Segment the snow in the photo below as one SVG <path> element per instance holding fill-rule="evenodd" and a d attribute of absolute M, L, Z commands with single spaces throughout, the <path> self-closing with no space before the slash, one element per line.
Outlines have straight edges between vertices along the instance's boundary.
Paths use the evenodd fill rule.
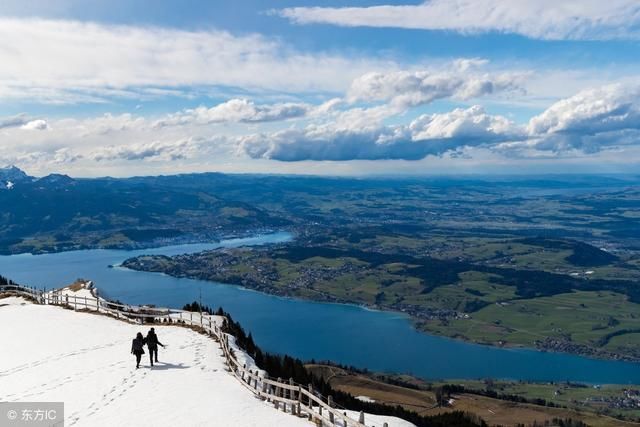
<path fill-rule="evenodd" d="M 130 353 L 131 341 L 138 331 L 146 333 L 147 328 L 122 322 L 103 316 L 79 313 L 57 307 L 28 304 L 20 306 L 20 298 L 7 298 L 0 301 L 0 315 L 0 324 L 11 324 L 15 327 L 0 329 L 0 342 L 10 344 L 12 351 L 0 351 L 0 401 L 64 401 L 67 426 L 153 425 L 161 426 L 212 425 L 241 426 L 309 426 L 307 421 L 275 410 L 272 406 L 257 399 L 226 371 L 219 347 L 212 339 L 185 328 L 166 326 L 155 326 L 159 338 L 168 348 L 159 350 L 159 364 L 151 369 L 146 353 L 139 370 L 135 370 L 135 358 Z"/>
<path fill-rule="evenodd" d="M 236 339 L 233 335 L 227 334 L 229 338 L 229 346 L 233 351 L 239 364 L 245 366 L 246 364 L 246 369 L 253 371 L 259 371 L 259 376 L 263 378 L 266 372 L 258 368 L 253 359 L 253 358 L 243 351 L 240 348 L 236 343 Z"/>
<path fill-rule="evenodd" d="M 137 332 L 147 333 L 148 326 L 129 323 L 98 314 L 78 312 L 55 306 L 32 304 L 20 297 L 0 298 L 0 325 L 12 325 L 0 328 L 0 342 L 12 351 L 0 351 L 0 401 L 61 401 L 65 403 L 65 426 L 155 425 L 161 426 L 313 426 L 307 420 L 275 410 L 271 404 L 258 399 L 227 371 L 219 345 L 211 338 L 184 327 L 154 325 L 159 338 L 166 348 L 159 348 L 159 364 L 149 367 L 148 354 L 143 355 L 140 369 L 135 369 L 135 358 L 130 353 L 131 341 Z M 411 423 L 391 417 L 383 417 L 365 414 L 366 426 L 382 426 L 385 421 L 392 427 L 411 427 Z M 237 357 L 251 369 L 256 369 L 254 362 L 230 340 Z M 89 289 L 82 289 L 72 294 L 90 297 Z M 354 419 L 358 420 L 358 412 L 348 412 Z M 212 321 L 222 320 L 212 315 Z"/>
<path fill-rule="evenodd" d="M 361 396 L 356 396 L 356 400 L 357 399 L 363 402 L 370 403 L 374 403 L 375 401 L 375 400 L 368 396 L 360 395 Z"/>
<path fill-rule="evenodd" d="M 368 426 L 377 426 L 382 427 L 385 422 L 388 423 L 389 427 L 415 427 L 415 425 L 409 422 L 395 417 L 375 415 L 369 414 L 365 414 L 365 424 Z M 353 419 L 358 420 L 359 413 L 355 411 L 351 411 L 347 410 L 346 413 Z"/>
<path fill-rule="evenodd" d="M 4 298 L 0 299 L 0 307 L 7 305 L 22 305 L 29 304 L 31 303 L 21 297 L 11 296 Z"/>

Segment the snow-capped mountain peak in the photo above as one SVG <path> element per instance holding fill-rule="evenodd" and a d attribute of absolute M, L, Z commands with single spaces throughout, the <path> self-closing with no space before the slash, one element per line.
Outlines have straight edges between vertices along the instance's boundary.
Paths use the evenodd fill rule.
<path fill-rule="evenodd" d="M 0 181 L 10 181 L 15 184 L 17 182 L 31 180 L 33 179 L 23 171 L 17 167 L 13 165 L 9 166 L 0 168 Z"/>

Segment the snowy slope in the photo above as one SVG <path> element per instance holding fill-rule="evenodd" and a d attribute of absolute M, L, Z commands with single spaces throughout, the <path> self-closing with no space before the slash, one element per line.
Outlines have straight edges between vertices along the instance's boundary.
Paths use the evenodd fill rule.
<path fill-rule="evenodd" d="M 23 306 L 13 305 L 0 307 L 0 324 L 12 324 L 16 327 L 0 328 L 0 342 L 8 344 L 13 350 L 0 352 L 0 401 L 65 401 L 66 425 L 87 426 L 163 425 L 290 426 L 309 426 L 307 422 L 275 410 L 270 406 L 254 398 L 230 375 L 225 371 L 219 348 L 213 340 L 184 328 L 156 326 L 160 341 L 168 345 L 166 350 L 160 349 L 160 363 L 154 368 L 149 367 L 148 359 L 143 358 L 143 368 L 136 370 L 134 358 L 130 353 L 131 340 L 138 331 L 146 333 L 146 329 L 100 316 L 79 313 L 55 307 L 30 305 Z"/>
<path fill-rule="evenodd" d="M 159 351 L 160 363 L 151 369 L 146 353 L 140 370 L 136 370 L 134 357 L 130 353 L 131 340 L 139 330 L 145 334 L 149 328 L 118 321 L 109 317 L 63 309 L 59 307 L 27 304 L 21 298 L 0 298 L 0 344 L 0 401 L 64 401 L 67 426 L 116 426 L 139 425 L 170 426 L 312 426 L 308 421 L 277 411 L 269 404 L 257 399 L 226 371 L 218 344 L 211 339 L 188 329 L 174 326 L 155 326 L 159 339 L 168 347 Z M 391 427 L 407 427 L 413 425 L 394 418 L 370 418 L 366 425 L 381 425 L 384 420 Z"/>

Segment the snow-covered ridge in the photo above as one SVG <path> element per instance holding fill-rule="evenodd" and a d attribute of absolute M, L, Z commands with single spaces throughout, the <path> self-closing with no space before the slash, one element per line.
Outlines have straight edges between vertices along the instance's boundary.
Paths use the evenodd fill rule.
<path fill-rule="evenodd" d="M 59 174 L 50 174 L 39 178 L 28 175 L 27 173 L 15 166 L 7 166 L 5 167 L 0 167 L 0 190 L 10 190 L 15 189 L 19 186 L 34 184 L 34 183 L 41 189 L 60 189 L 76 185 L 77 181 L 67 175 Z"/>
<path fill-rule="evenodd" d="M 97 296 L 90 282 L 84 281 L 59 290 L 44 292 L 23 288 L 16 289 L 20 294 L 36 299 L 41 304 L 26 304 L 24 299 L 13 297 L 0 299 L 0 324 L 10 323 L 17 327 L 0 329 L 0 342 L 12 342 L 12 352 L 0 352 L 0 401 L 65 401 L 67 425 L 138 425 L 149 423 L 158 425 L 309 426 L 309 418 L 327 425 L 374 426 L 407 427 L 413 425 L 397 418 L 363 414 L 365 423 L 358 423 L 361 414 L 330 408 L 324 398 L 301 387 L 275 381 L 257 368 L 252 358 L 236 345 L 234 337 L 222 332 L 223 317 L 154 307 L 136 307 L 113 304 Z M 128 354 L 131 340 L 137 331 L 145 333 L 149 325 L 141 324 L 139 320 L 153 316 L 160 341 L 169 346 L 160 350 L 160 364 L 136 370 L 133 357 Z M 102 314 L 98 316 L 73 312 L 77 311 Z M 126 320 L 119 322 L 104 315 Z M 173 325 L 192 326 L 191 330 Z M 73 310 L 64 310 L 59 307 L 64 306 Z"/>

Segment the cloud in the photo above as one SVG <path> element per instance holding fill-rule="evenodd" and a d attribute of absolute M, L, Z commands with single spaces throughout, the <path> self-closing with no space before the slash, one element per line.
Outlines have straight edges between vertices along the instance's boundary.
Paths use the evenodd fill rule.
<path fill-rule="evenodd" d="M 573 96 L 555 103 L 541 114 L 532 118 L 529 123 L 530 134 L 571 133 L 591 134 L 628 128 L 638 128 L 640 124 L 640 85 L 632 85 L 615 84 L 593 89 L 584 90 Z"/>
<path fill-rule="evenodd" d="M 487 114 L 479 105 L 464 109 L 459 108 L 447 113 L 421 115 L 407 125 L 382 125 L 386 118 L 398 112 L 389 104 L 366 109 L 356 108 L 340 112 L 330 123 L 309 125 L 302 129 L 289 129 L 277 132 L 248 135 L 239 139 L 239 151 L 251 157 L 283 161 L 326 160 L 338 161 L 396 159 L 419 160 L 431 155 L 440 155 L 479 146 L 510 156 L 534 158 L 591 154 L 604 150 L 616 150 L 626 146 L 640 146 L 640 84 L 613 84 L 583 91 L 553 104 L 540 114 L 531 118 L 527 125 L 521 126 L 502 116 Z M 372 85 L 371 99 L 396 99 L 396 93 L 411 93 L 416 84 L 399 85 L 394 82 L 405 80 L 402 74 L 399 79 L 394 76 L 391 84 Z"/>
<path fill-rule="evenodd" d="M 199 147 L 203 141 L 198 139 L 186 138 L 181 140 L 168 142 L 166 141 L 156 141 L 141 143 L 136 143 L 123 146 L 108 146 L 91 153 L 90 158 L 98 162 L 120 160 L 130 161 L 143 160 L 155 160 L 170 161 L 187 159 L 198 155 L 199 151 Z"/>
<path fill-rule="evenodd" d="M 21 113 L 13 116 L 5 117 L 0 117 L 0 129 L 18 128 L 26 130 L 46 130 L 49 128 L 47 120 L 41 119 L 34 119 L 30 117 L 25 113 Z"/>
<path fill-rule="evenodd" d="M 521 84 L 524 76 L 518 73 L 502 73 L 494 75 L 486 73 L 471 72 L 471 69 L 482 63 L 478 61 L 474 63 L 463 61 L 455 63 L 454 69 L 439 72 L 435 71 L 406 71 L 376 72 L 368 73 L 354 80 L 351 85 L 347 98 L 352 101 L 388 101 L 395 105 L 405 108 L 426 104 L 438 99 L 449 98 L 465 100 L 507 91 L 523 91 Z"/>
<path fill-rule="evenodd" d="M 309 104 L 293 103 L 280 103 L 268 105 L 257 105 L 251 101 L 244 99 L 233 99 L 210 109 L 205 108 L 196 110 L 196 114 L 203 122 L 208 123 L 224 122 L 228 121 L 237 122 L 262 122 L 277 121 L 305 116 L 311 108 Z"/>
<path fill-rule="evenodd" d="M 481 152 L 516 161 L 584 158 L 599 153 L 635 153 L 640 146 L 640 83 L 622 83 L 584 90 L 553 104 L 525 124 L 518 124 L 504 116 L 488 113 L 479 105 L 433 114 L 423 114 L 412 120 L 402 118 L 408 102 L 397 102 L 398 96 L 417 93 L 416 97 L 424 102 L 422 85 L 394 83 L 405 79 L 403 74 L 391 73 L 382 90 L 364 91 L 376 105 L 354 106 L 349 96 L 333 99 L 320 104 L 286 103 L 259 104 L 247 99 L 235 98 L 217 105 L 181 111 L 161 117 L 144 117 L 133 114 L 103 115 L 85 118 L 56 118 L 45 121 L 21 115 L 3 119 L 0 159 L 36 170 L 82 170 L 86 174 L 104 174 L 105 170 L 119 175 L 150 171 L 165 173 L 179 166 L 183 172 L 191 167 L 201 170 L 219 169 L 251 171 L 252 165 L 275 168 L 278 161 L 283 170 L 305 172 L 303 164 L 292 165 L 301 161 L 333 161 L 326 168 L 349 168 L 352 161 L 426 161 L 435 156 L 445 161 L 478 161 L 474 156 Z M 481 64 L 456 65 L 462 76 L 473 73 Z M 45 132 L 25 131 L 24 127 L 48 130 Z M 289 120 L 284 128 L 276 120 Z M 411 82 L 415 73 L 407 72 Z M 258 161 L 248 163 L 247 156 Z M 326 166 L 318 162 L 318 170 Z"/>
<path fill-rule="evenodd" d="M 541 150 L 565 151 L 574 149 L 589 152 L 595 152 L 607 146 L 616 146 L 640 143 L 640 84 L 613 84 L 597 88 L 585 90 L 571 97 L 556 102 L 542 113 L 530 119 L 528 126 L 529 141 L 525 145 Z"/>
<path fill-rule="evenodd" d="M 496 32 L 517 34 L 536 39 L 565 40 L 640 39 L 640 4 L 635 0 L 561 0 L 430 0 L 418 5 L 385 5 L 366 7 L 296 7 L 273 11 L 297 24 L 320 23 L 351 27 L 361 26 L 374 27 L 390 27 L 431 30 L 450 30 L 465 34 Z"/>
<path fill-rule="evenodd" d="M 44 132 L 26 131 L 18 126 L 3 130 L 0 147 L 0 159 L 6 162 L 15 163 L 39 170 L 46 170 L 63 165 L 77 167 L 79 163 L 87 170 L 94 166 L 96 171 L 109 169 L 102 166 L 108 163 L 126 162 L 130 163 L 151 161 L 170 165 L 172 161 L 205 158 L 230 151 L 229 147 L 223 145 L 224 137 L 213 137 L 212 129 L 186 125 L 173 128 L 155 129 L 149 119 L 129 114 L 105 115 L 81 119 L 71 118 L 54 119 L 46 123 L 48 130 Z M 45 124 L 24 120 L 31 128 L 43 128 Z"/>
<path fill-rule="evenodd" d="M 458 108 L 448 113 L 425 115 L 420 116 L 409 125 L 413 140 L 447 139 L 461 141 L 470 141 L 479 140 L 481 144 L 500 140 L 516 138 L 524 134 L 522 130 L 511 121 L 503 116 L 487 114 L 481 106 L 476 105 L 466 109 Z"/>
<path fill-rule="evenodd" d="M 173 114 L 163 119 L 156 121 L 154 126 L 159 127 L 192 123 L 201 124 L 223 123 L 227 122 L 246 123 L 254 123 L 278 121 L 295 118 L 303 117 L 315 108 L 311 105 L 302 103 L 277 103 L 273 104 L 257 105 L 252 101 L 245 99 L 239 99 L 235 98 L 210 108 L 204 107 L 200 107 L 193 109 L 189 109 L 181 113 Z"/>
<path fill-rule="evenodd" d="M 20 114 L 8 117 L 0 117 L 0 129 L 24 126 L 31 120 L 27 115 L 23 113 L 24 114 Z"/>
<path fill-rule="evenodd" d="M 238 87 L 248 91 L 343 91 L 353 78 L 366 72 L 396 67 L 391 61 L 333 54 L 299 52 L 278 40 L 254 34 L 237 36 L 224 31 L 188 31 L 168 28 L 113 25 L 62 20 L 24 19 L 0 17 L 0 99 L 26 99 L 50 103 L 78 103 L 103 102 L 114 97 L 130 99 L 152 99 L 165 96 L 182 96 L 197 89 L 225 87 L 229 88 Z"/>
<path fill-rule="evenodd" d="M 331 124 L 319 125 L 310 125 L 302 129 L 289 129 L 276 132 L 255 134 L 239 138 L 239 151 L 251 157 L 291 162 L 295 161 L 310 160 L 320 161 L 327 160 L 338 161 L 361 160 L 418 160 L 430 155 L 438 155 L 467 146 L 483 145 L 520 137 L 522 130 L 504 117 L 487 115 L 479 105 L 466 109 L 456 109 L 448 113 L 425 115 L 419 117 L 407 126 L 359 126 L 356 122 L 353 126 Z"/>
<path fill-rule="evenodd" d="M 527 73 L 520 72 L 500 73 L 480 73 L 477 69 L 487 64 L 486 60 L 473 58 L 455 60 L 440 69 L 411 71 L 370 72 L 357 77 L 352 81 L 344 99 L 337 97 L 318 105 L 289 102 L 285 103 L 257 104 L 249 99 L 234 98 L 212 107 L 201 106 L 194 109 L 188 109 L 157 120 L 153 125 L 158 128 L 190 124 L 202 125 L 220 123 L 256 123 L 273 122 L 314 116 L 322 116 L 336 111 L 338 107 L 363 101 L 390 103 L 384 108 L 385 118 L 400 113 L 409 108 L 430 103 L 438 99 L 452 98 L 458 100 L 468 100 L 479 97 L 518 91 L 524 93 L 522 83 Z M 361 114 L 361 109 L 352 109 L 352 116 Z"/>
<path fill-rule="evenodd" d="M 49 129 L 48 122 L 45 120 L 41 119 L 37 119 L 35 120 L 28 121 L 28 122 L 21 126 L 21 129 L 30 130 L 45 130 Z"/>

